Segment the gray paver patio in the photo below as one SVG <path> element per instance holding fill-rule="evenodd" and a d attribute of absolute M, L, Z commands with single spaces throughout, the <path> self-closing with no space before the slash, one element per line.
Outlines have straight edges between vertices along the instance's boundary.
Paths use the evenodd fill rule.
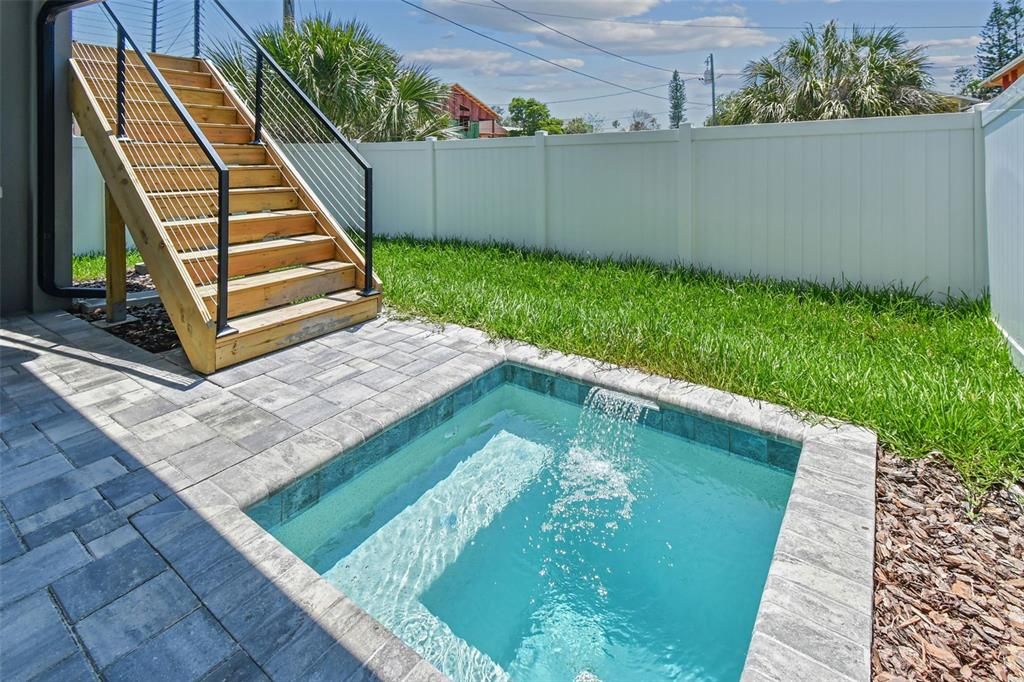
<path fill-rule="evenodd" d="M 787 674 L 862 680 L 869 651 L 871 504 L 873 434 L 805 426 L 779 410 L 714 391 L 555 353 L 544 357 L 530 346 L 490 342 L 480 331 L 453 326 L 441 329 L 414 321 L 374 320 L 205 377 L 193 374 L 179 351 L 153 356 L 69 315 L 54 313 L 3 320 L 0 332 L 0 676 L 5 679 L 172 679 L 176 680 L 325 679 L 442 680 L 443 676 L 287 550 L 241 511 L 444 394 L 506 360 L 537 364 L 585 381 L 607 384 L 760 428 L 779 431 L 806 444 L 748 659 L 746 679 L 784 679 Z"/>

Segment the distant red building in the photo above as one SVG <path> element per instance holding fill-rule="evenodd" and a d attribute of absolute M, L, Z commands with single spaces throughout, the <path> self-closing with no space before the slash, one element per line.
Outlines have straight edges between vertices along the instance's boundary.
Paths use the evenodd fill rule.
<path fill-rule="evenodd" d="M 451 116 L 461 130 L 464 138 L 478 138 L 503 137 L 508 135 L 507 130 L 500 125 L 500 116 L 493 110 L 457 83 L 451 86 L 448 104 L 448 109 Z"/>
<path fill-rule="evenodd" d="M 1017 80 L 1024 77 L 1024 55 L 1021 55 L 1004 66 L 993 74 L 981 84 L 981 88 L 994 88 L 998 87 L 1005 91 Z"/>

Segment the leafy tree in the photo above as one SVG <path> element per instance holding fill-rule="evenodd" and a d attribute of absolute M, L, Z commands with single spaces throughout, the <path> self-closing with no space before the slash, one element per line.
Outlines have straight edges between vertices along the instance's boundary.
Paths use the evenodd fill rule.
<path fill-rule="evenodd" d="M 628 130 L 634 131 L 656 130 L 660 127 L 655 117 L 647 111 L 642 109 L 634 109 L 631 115 Z"/>
<path fill-rule="evenodd" d="M 975 80 L 973 68 L 966 66 L 961 66 L 956 68 L 951 83 L 951 88 L 954 93 L 964 95 L 968 95 L 967 91 L 971 83 Z"/>
<path fill-rule="evenodd" d="M 995 91 L 991 89 L 983 89 L 981 86 L 982 80 L 976 76 L 973 69 L 968 66 L 960 66 L 955 70 L 951 85 L 952 92 L 963 96 L 984 99 L 990 97 Z"/>
<path fill-rule="evenodd" d="M 618 130 L 621 125 L 620 120 L 616 119 L 612 121 L 611 125 L 613 129 Z"/>
<path fill-rule="evenodd" d="M 290 75 L 346 137 L 367 141 L 390 141 L 422 139 L 428 136 L 450 137 L 452 132 L 446 106 L 449 88 L 425 67 L 406 64 L 398 53 L 370 32 L 366 25 L 354 20 L 342 23 L 334 21 L 330 14 L 301 19 L 294 28 L 266 25 L 254 29 L 255 38 Z M 253 52 L 233 43 L 212 44 L 210 56 L 247 100 L 254 100 L 255 65 Z M 272 116 L 288 107 L 300 110 L 293 96 L 271 69 L 265 68 L 264 99 L 268 102 L 267 115 Z M 282 113 L 280 122 L 297 139 L 303 139 L 299 126 L 311 131 L 316 125 L 308 121 L 294 121 Z"/>
<path fill-rule="evenodd" d="M 584 119 L 591 128 L 593 132 L 600 132 L 604 129 L 605 123 L 604 117 L 599 114 L 593 113 L 584 114 Z"/>
<path fill-rule="evenodd" d="M 563 126 L 562 126 L 564 134 L 583 134 L 595 132 L 593 125 L 582 117 L 575 117 L 565 120 Z"/>
<path fill-rule="evenodd" d="M 790 38 L 770 57 L 750 62 L 743 70 L 744 87 L 739 90 L 728 118 L 732 124 L 835 119 L 928 113 L 945 110 L 948 104 L 932 90 L 933 80 L 926 70 L 926 56 L 920 47 L 908 47 L 904 33 L 893 28 L 866 31 L 854 26 L 848 38 L 842 36 L 835 20 L 818 30 L 810 26 L 798 37 Z"/>
<path fill-rule="evenodd" d="M 670 110 L 669 114 L 670 128 L 679 128 L 681 123 L 686 121 L 685 107 L 686 101 L 685 84 L 678 71 L 674 69 L 669 86 L 669 96 Z"/>
<path fill-rule="evenodd" d="M 511 100 L 509 107 L 509 119 L 512 125 L 518 127 L 519 131 L 511 131 L 511 135 L 533 135 L 539 131 L 546 131 L 551 134 L 563 134 L 562 121 L 551 116 L 549 108 L 544 104 L 533 98 L 516 97 Z"/>
<path fill-rule="evenodd" d="M 735 125 L 745 123 L 736 114 L 740 91 L 735 92 L 717 96 L 716 101 L 717 120 L 713 120 L 711 112 L 709 111 L 704 123 L 705 126 L 722 125 Z"/>
<path fill-rule="evenodd" d="M 982 79 L 986 78 L 1014 59 L 1024 51 L 1024 8 L 1019 0 L 1009 0 L 1005 6 L 999 0 L 995 0 L 987 21 L 980 33 L 981 39 L 977 49 L 977 70 Z"/>

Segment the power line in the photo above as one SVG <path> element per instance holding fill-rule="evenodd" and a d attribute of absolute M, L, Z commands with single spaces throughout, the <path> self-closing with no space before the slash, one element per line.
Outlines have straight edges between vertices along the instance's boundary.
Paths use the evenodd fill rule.
<path fill-rule="evenodd" d="M 671 73 L 675 70 L 659 66 L 648 63 L 619 54 L 578 38 L 547 24 L 529 16 L 528 14 L 511 7 L 498 0 L 491 0 L 491 2 L 499 6 L 549 30 L 573 41 L 608 55 L 630 63 L 665 72 Z M 692 72 L 681 72 L 690 75 L 700 75 Z"/>
<path fill-rule="evenodd" d="M 677 23 L 643 20 L 610 19 L 563 14 L 539 11 L 529 11 L 525 14 L 606 23 L 685 29 L 692 28 L 725 29 L 738 29 L 743 28 L 765 30 L 800 30 L 807 28 L 808 24 L 793 26 L 772 25 L 766 26 L 757 25 L 739 26 L 732 24 L 707 24 L 689 23 Z M 981 25 L 923 25 L 897 26 L 893 28 L 912 30 L 935 29 L 979 29 Z M 464 0 L 450 0 L 455 3 L 488 9 L 498 10 L 500 7 Z M 840 30 L 851 30 L 854 26 L 837 26 Z"/>
<path fill-rule="evenodd" d="M 554 104 L 599 99 L 620 96 L 632 93 L 620 92 L 615 92 L 598 95 L 549 101 L 543 103 L 548 104 Z M 665 83 L 638 89 L 647 91 L 659 88 L 667 88 L 670 83 Z M 700 77 L 694 76 L 694 77 L 682 79 L 685 82 L 700 80 Z"/>
<path fill-rule="evenodd" d="M 666 98 L 636 89 L 569 67 L 488 35 L 419 5 L 407 0 L 399 0 L 405 4 L 489 40 L 502 45 L 508 48 L 524 54 L 566 71 L 631 92 L 662 100 Z"/>

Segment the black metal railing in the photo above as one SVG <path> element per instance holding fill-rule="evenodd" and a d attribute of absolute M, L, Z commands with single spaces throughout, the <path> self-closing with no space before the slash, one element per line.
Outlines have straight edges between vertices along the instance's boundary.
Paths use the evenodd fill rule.
<path fill-rule="evenodd" d="M 230 12 L 224 6 L 220 0 L 210 0 L 236 30 L 255 55 L 254 80 L 251 101 L 254 119 L 254 142 L 262 142 L 267 115 L 267 103 L 265 95 L 268 66 L 292 97 L 299 102 L 311 119 L 335 142 L 340 145 L 348 156 L 362 171 L 362 233 L 364 264 L 364 280 L 360 295 L 371 296 L 377 294 L 373 274 L 373 220 L 372 167 L 295 81 L 291 76 Z"/>
<path fill-rule="evenodd" d="M 232 331 L 227 322 L 228 293 L 229 205 L 229 169 L 148 55 L 140 48 L 108 4 L 104 2 L 103 7 L 117 31 L 117 85 L 116 113 L 118 138 L 127 139 L 125 124 L 125 95 L 126 42 L 130 46 L 189 133 L 216 171 L 218 199 L 217 222 L 217 271 L 216 322 L 218 335 Z"/>

